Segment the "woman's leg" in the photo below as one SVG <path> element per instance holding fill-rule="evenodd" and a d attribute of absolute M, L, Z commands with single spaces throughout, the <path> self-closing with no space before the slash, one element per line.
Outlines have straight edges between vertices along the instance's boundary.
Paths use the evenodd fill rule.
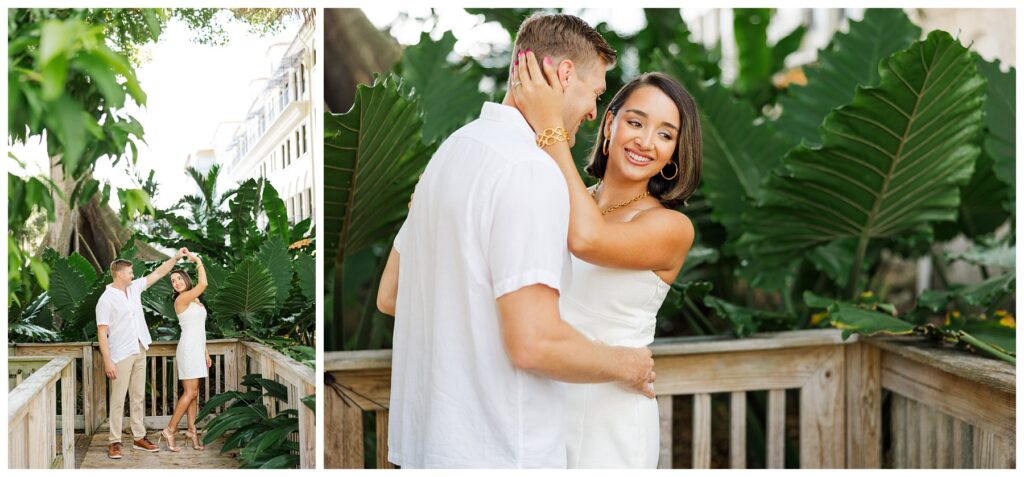
<path fill-rule="evenodd" d="M 198 414 L 198 381 L 197 379 L 196 388 L 196 396 L 192 401 L 188 409 L 187 416 L 187 425 L 188 429 L 186 435 L 192 442 L 193 448 L 200 450 L 205 449 L 198 437 L 196 425 L 196 418 Z"/>
<path fill-rule="evenodd" d="M 173 438 L 166 437 L 169 435 L 173 436 L 177 429 L 181 419 L 184 416 L 193 400 L 197 397 L 198 391 L 198 379 L 185 379 L 180 381 L 183 387 L 183 391 L 175 405 L 174 411 L 168 423 L 168 425 L 162 432 L 169 442 L 173 445 Z"/>

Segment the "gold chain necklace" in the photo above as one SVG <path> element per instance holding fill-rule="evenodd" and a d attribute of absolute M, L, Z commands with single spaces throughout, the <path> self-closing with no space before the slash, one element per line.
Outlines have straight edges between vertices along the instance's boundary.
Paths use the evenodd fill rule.
<path fill-rule="evenodd" d="M 632 203 L 648 196 L 650 192 L 646 191 L 639 195 L 629 200 L 613 206 L 606 209 L 602 211 L 602 215 L 606 215 L 611 212 L 617 209 Z M 591 192 L 592 197 L 597 202 L 597 186 Z"/>

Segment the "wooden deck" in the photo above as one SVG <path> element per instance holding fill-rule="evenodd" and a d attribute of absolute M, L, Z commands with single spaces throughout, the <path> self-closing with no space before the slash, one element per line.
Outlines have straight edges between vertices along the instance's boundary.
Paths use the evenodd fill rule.
<path fill-rule="evenodd" d="M 133 449 L 130 433 L 123 436 L 123 458 L 117 461 L 107 458 L 108 429 L 102 428 L 91 436 L 81 436 L 88 444 L 84 459 L 76 467 L 84 469 L 238 469 L 237 449 L 221 455 L 220 450 L 226 439 L 222 437 L 202 451 L 193 450 L 182 432 L 177 435 L 176 444 L 181 451 L 176 453 L 167 450 L 164 443 L 160 444 L 161 451 L 151 453 Z M 155 444 L 160 432 L 151 430 L 148 436 Z"/>

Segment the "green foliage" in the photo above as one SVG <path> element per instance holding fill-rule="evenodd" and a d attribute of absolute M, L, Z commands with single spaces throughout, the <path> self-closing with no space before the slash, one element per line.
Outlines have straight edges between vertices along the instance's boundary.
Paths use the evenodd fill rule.
<path fill-rule="evenodd" d="M 733 10 L 733 25 L 738 57 L 739 73 L 734 86 L 736 93 L 745 98 L 758 110 L 765 105 L 771 102 L 776 92 L 772 79 L 773 75 L 783 69 L 785 58 L 798 49 L 805 33 L 805 27 L 799 26 L 773 45 L 769 45 L 767 39 L 767 30 L 774 12 L 768 8 L 738 8 Z"/>
<path fill-rule="evenodd" d="M 778 130 L 796 139 L 801 139 L 812 145 L 820 144 L 819 128 L 827 115 L 834 109 L 850 102 L 853 98 L 857 86 L 876 86 L 879 81 L 879 63 L 892 54 L 906 48 L 920 36 L 921 30 L 908 19 L 902 9 L 867 9 L 861 21 L 851 21 L 848 32 L 837 32 L 825 49 L 818 51 L 818 62 L 804 68 L 807 82 L 805 86 L 794 85 L 778 100 L 783 112 L 777 123 Z"/>
<path fill-rule="evenodd" d="M 804 65 L 808 84 L 777 92 L 771 80 L 803 39 L 801 27 L 770 47 L 765 41 L 772 11 L 764 8 L 734 11 L 739 75 L 731 87 L 720 81 L 719 47 L 696 44 L 677 10 L 647 9 L 647 27 L 625 36 L 600 23 L 594 26 L 619 54 L 619 62 L 606 73 L 609 96 L 637 73 L 662 70 L 678 79 L 693 96 L 701 111 L 704 156 L 701 187 L 683 211 L 697 224 L 697 241 L 658 315 L 658 333 L 750 335 L 757 332 L 833 324 L 854 332 L 914 332 L 957 342 L 998 357 L 1012 356 L 1014 346 L 1005 329 L 990 324 L 1010 299 L 1015 278 L 1011 253 L 999 244 L 955 257 L 979 267 L 987 278 L 979 283 L 951 285 L 919 295 L 916 307 L 902 313 L 879 297 L 889 294 L 888 274 L 894 257 L 913 259 L 928 255 L 934 244 L 961 235 L 985 245 L 1007 220 L 1013 224 L 1015 70 L 1001 72 L 998 63 L 984 62 L 945 32 L 931 32 L 926 40 L 900 9 L 867 9 L 863 21 L 851 22 L 847 33 L 837 33 L 813 65 Z M 390 75 L 358 90 L 364 99 L 342 122 L 326 127 L 328 147 L 349 162 L 335 161 L 324 183 L 335 192 L 342 214 L 333 225 L 331 252 L 341 251 L 344 261 L 331 260 L 336 272 L 328 278 L 328 300 L 349 319 L 358 316 L 358 326 L 330 325 L 328 336 L 344 335 L 346 348 L 389 346 L 388 321 L 376 312 L 373 298 L 392 238 L 405 214 L 358 197 L 361 188 L 401 185 L 387 193 L 406 202 L 418 172 L 386 171 L 386 179 L 372 175 L 386 166 L 356 163 L 361 140 L 374 118 L 388 117 L 402 134 L 415 134 L 420 116 L 417 101 L 429 123 L 441 117 L 430 137 L 440 137 L 468 120 L 461 108 L 447 115 L 442 95 L 418 96 L 426 89 L 418 86 L 407 96 L 401 79 Z M 511 51 L 497 46 L 486 58 L 451 60 L 454 39 L 448 35 L 431 44 L 426 37 L 406 52 L 419 71 L 465 72 L 468 83 L 495 84 L 491 99 L 502 98 Z M 532 9 L 469 9 L 501 24 L 512 36 Z M 589 155 L 597 121 L 582 126 L 573 153 L 579 167 Z M 942 313 L 961 312 L 972 320 L 940 326 L 928 321 Z M 837 302 L 844 294 L 855 302 Z M 327 349 L 341 348 L 338 338 Z M 356 225 L 360 217 L 372 226 Z M 417 141 L 399 147 L 419 147 Z"/>
<path fill-rule="evenodd" d="M 424 31 L 418 44 L 405 49 L 396 71 L 412 88 L 424 112 L 422 131 L 423 141 L 429 144 L 450 133 L 476 116 L 479 112 L 485 96 L 479 89 L 480 75 L 476 74 L 466 65 L 459 66 L 447 63 L 447 57 L 454 47 L 456 40 L 452 32 L 445 32 L 441 39 L 435 42 Z"/>
<path fill-rule="evenodd" d="M 228 436 L 220 453 L 238 450 L 242 468 L 295 468 L 299 465 L 298 443 L 287 439 L 291 434 L 299 431 L 298 412 L 293 409 L 285 410 L 270 418 L 263 400 L 263 396 L 269 396 L 283 403 L 287 403 L 287 389 L 281 384 L 257 374 L 250 374 L 243 377 L 242 383 L 247 391 L 228 391 L 212 397 L 200 411 L 197 419 L 201 419 L 226 404 L 226 409 L 209 421 L 202 441 L 208 445 L 222 436 Z M 301 400 L 307 404 L 313 396 L 307 396 Z"/>
<path fill-rule="evenodd" d="M 796 146 L 783 160 L 784 168 L 765 181 L 761 207 L 746 216 L 741 244 L 747 247 L 747 256 L 769 263 L 783 263 L 816 246 L 839 238 L 858 237 L 858 247 L 850 277 L 858 277 L 859 263 L 870 239 L 888 237 L 928 228 L 932 222 L 953 219 L 960 199 L 955 187 L 968 181 L 979 149 L 974 143 L 981 128 L 984 79 L 977 75 L 970 53 L 947 33 L 936 30 L 923 40 L 883 61 L 880 71 L 881 81 L 878 87 L 859 87 L 852 102 L 831 112 L 822 125 L 823 147 Z"/>

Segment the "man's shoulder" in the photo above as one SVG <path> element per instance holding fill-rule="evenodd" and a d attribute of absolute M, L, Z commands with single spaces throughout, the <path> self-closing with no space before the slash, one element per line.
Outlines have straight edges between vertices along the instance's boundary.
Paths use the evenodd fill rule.
<path fill-rule="evenodd" d="M 502 124 L 485 118 L 478 118 L 455 131 L 445 142 L 453 145 L 458 144 L 479 148 L 482 152 L 514 162 L 546 159 L 554 165 L 552 160 L 520 131 L 508 128 Z"/>

